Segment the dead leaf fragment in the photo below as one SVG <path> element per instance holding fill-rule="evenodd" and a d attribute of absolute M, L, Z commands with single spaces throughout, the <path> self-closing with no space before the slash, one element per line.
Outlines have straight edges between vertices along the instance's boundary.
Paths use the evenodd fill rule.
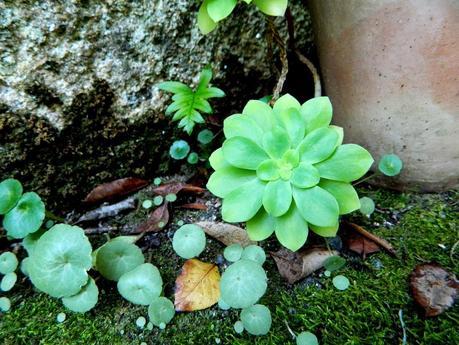
<path fill-rule="evenodd" d="M 157 232 L 162 230 L 167 224 L 169 220 L 168 202 L 164 202 L 162 205 L 157 208 L 152 212 L 150 214 L 147 220 L 139 225 L 137 228 L 132 229 L 129 233 L 133 234 L 147 232 Z"/>
<path fill-rule="evenodd" d="M 176 279 L 175 292 L 175 307 L 177 311 L 192 311 L 205 309 L 217 303 L 220 297 L 220 274 L 217 266 L 216 265 L 203 262 L 197 259 L 189 259 L 184 264 L 181 273 Z"/>
<path fill-rule="evenodd" d="M 196 210 L 207 210 L 208 208 L 205 204 L 199 203 L 188 203 L 180 206 L 182 208 Z"/>
<path fill-rule="evenodd" d="M 364 258 L 369 254 L 379 252 L 380 248 L 376 243 L 357 233 L 351 233 L 346 240 L 349 249 L 360 255 Z"/>
<path fill-rule="evenodd" d="M 195 194 L 199 194 L 205 191 L 203 188 L 189 184 L 184 183 L 180 182 L 171 182 L 157 187 L 153 189 L 153 193 L 160 195 L 165 196 L 169 194 L 177 194 L 180 192 L 190 193 Z"/>
<path fill-rule="evenodd" d="M 453 305 L 459 293 L 459 281 L 457 281 L 455 276 L 436 263 L 429 263 L 416 266 L 410 276 L 410 283 L 411 291 L 415 300 L 421 307 L 425 309 L 425 316 L 428 317 L 437 316 Z"/>
<path fill-rule="evenodd" d="M 243 229 L 239 227 L 227 223 L 219 222 L 214 222 L 203 221 L 195 224 L 199 226 L 205 231 L 205 233 L 213 237 L 224 244 L 228 246 L 232 244 L 239 244 L 244 247 L 252 244 L 256 244 L 256 242 L 249 239 L 247 232 Z"/>
<path fill-rule="evenodd" d="M 148 185 L 148 181 L 142 179 L 129 177 L 120 179 L 110 182 L 102 184 L 94 188 L 86 197 L 82 202 L 89 204 L 100 203 L 106 201 L 112 200 L 119 197 L 124 196 L 137 191 L 144 187 Z"/>
<path fill-rule="evenodd" d="M 280 274 L 290 285 L 304 278 L 322 267 L 326 259 L 339 254 L 337 251 L 329 251 L 328 249 L 320 247 L 316 247 L 300 252 L 293 252 L 285 248 L 280 249 L 279 251 L 270 253 L 274 260 L 278 268 Z"/>

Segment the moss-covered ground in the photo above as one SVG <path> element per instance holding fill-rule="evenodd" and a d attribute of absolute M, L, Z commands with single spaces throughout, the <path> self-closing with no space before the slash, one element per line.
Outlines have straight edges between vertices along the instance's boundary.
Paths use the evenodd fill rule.
<path fill-rule="evenodd" d="M 156 328 L 151 331 L 138 329 L 135 324 L 136 319 L 147 314 L 146 308 L 132 305 L 122 299 L 117 293 L 113 284 L 100 282 L 102 292 L 97 308 L 81 316 L 67 311 L 67 319 L 62 323 L 56 323 L 56 315 L 65 310 L 59 301 L 33 291 L 28 281 L 21 281 L 9 295 L 12 301 L 11 311 L 0 316 L 0 344 L 140 344 L 144 342 L 150 344 L 295 344 L 285 323 L 295 332 L 310 331 L 317 335 L 321 344 L 401 344 L 403 333 L 398 311 L 402 309 L 407 335 L 407 344 L 459 344 L 459 309 L 454 307 L 437 317 L 426 319 L 415 305 L 409 291 L 408 280 L 409 274 L 417 264 L 430 261 L 435 261 L 458 275 L 459 253 L 451 254 L 451 249 L 459 238 L 459 223 L 457 215 L 458 200 L 456 192 L 432 195 L 404 194 L 382 190 L 367 188 L 360 192 L 374 198 L 377 204 L 377 210 L 370 220 L 356 214 L 353 220 L 391 242 L 398 252 L 398 257 L 394 258 L 383 252 L 376 253 L 365 260 L 346 252 L 348 263 L 340 272 L 351 280 L 351 288 L 340 292 L 333 287 L 331 280 L 319 272 L 293 286 L 286 284 L 279 275 L 273 262 L 270 258 L 265 265 L 269 278 L 269 289 L 261 302 L 270 307 L 273 318 L 273 325 L 269 334 L 261 337 L 252 337 L 247 334 L 237 335 L 233 330 L 233 324 L 238 318 L 237 311 L 222 311 L 215 306 L 204 311 L 178 314 L 163 332 Z M 179 272 L 182 262 L 173 252 L 169 241 L 163 240 L 161 244 L 151 251 L 151 261 L 160 268 L 165 282 L 165 295 L 172 298 L 175 278 Z M 207 260 L 214 260 L 223 247 L 211 240 L 203 258 Z"/>

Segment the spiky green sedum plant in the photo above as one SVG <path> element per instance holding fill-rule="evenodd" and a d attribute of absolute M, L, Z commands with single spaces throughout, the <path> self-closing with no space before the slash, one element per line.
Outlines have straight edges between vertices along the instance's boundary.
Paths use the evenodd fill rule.
<path fill-rule="evenodd" d="M 235 8 L 239 0 L 204 0 L 201 5 L 198 14 L 198 25 L 202 33 L 206 34 L 214 30 L 219 22 L 229 16 Z M 283 16 L 287 8 L 288 0 L 241 0 L 247 4 L 253 3 L 257 8 L 265 14 L 271 16 Z"/>
<path fill-rule="evenodd" d="M 242 113 L 230 116 L 224 121 L 224 132 L 226 139 L 221 147 L 210 156 L 210 164 L 215 170 L 206 186 L 215 195 L 222 198 L 222 218 L 228 222 L 247 222 L 247 229 L 250 239 L 258 241 L 266 239 L 274 232 L 280 243 L 291 250 L 296 251 L 306 242 L 309 229 L 322 236 L 328 237 L 336 235 L 340 215 L 349 213 L 360 208 L 359 198 L 351 183 L 364 175 L 372 165 L 373 159 L 369 152 L 360 146 L 353 144 L 343 144 L 343 128 L 330 125 L 332 117 L 332 105 L 327 97 L 316 97 L 301 105 L 295 98 L 287 94 L 276 101 L 273 108 L 260 101 L 249 101 Z"/>

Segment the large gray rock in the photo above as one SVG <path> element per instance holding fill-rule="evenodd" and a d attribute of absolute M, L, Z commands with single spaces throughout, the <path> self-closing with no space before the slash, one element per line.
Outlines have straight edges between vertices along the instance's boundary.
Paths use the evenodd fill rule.
<path fill-rule="evenodd" d="M 237 111 L 249 99 L 262 96 L 270 92 L 277 77 L 272 68 L 265 36 L 266 24 L 263 15 L 252 6 L 241 4 L 232 15 L 220 25 L 217 31 L 206 36 L 201 35 L 196 24 L 198 2 L 186 0 L 102 1 L 65 0 L 19 1 L 0 2 L 0 157 L 0 178 L 13 175 L 34 182 L 31 186 L 46 195 L 57 192 L 65 196 L 80 195 L 97 182 L 122 175 L 150 176 L 158 171 L 172 137 L 170 132 L 175 126 L 168 126 L 162 114 L 169 99 L 154 86 L 161 80 L 178 80 L 188 83 L 196 81 L 200 70 L 209 62 L 217 75 L 214 83 L 227 92 L 227 98 L 215 102 L 218 116 L 225 116 Z M 300 48 L 309 48 L 311 40 L 309 15 L 300 3 L 293 6 L 298 29 L 296 35 Z"/>

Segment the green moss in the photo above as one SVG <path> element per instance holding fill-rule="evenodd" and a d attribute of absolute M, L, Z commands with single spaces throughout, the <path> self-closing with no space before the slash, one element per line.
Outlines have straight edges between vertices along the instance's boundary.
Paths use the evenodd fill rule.
<path fill-rule="evenodd" d="M 378 189 L 364 189 L 361 194 L 374 197 L 378 209 L 369 220 L 357 213 L 351 219 L 390 241 L 399 252 L 399 258 L 394 258 L 383 252 L 371 256 L 364 261 L 347 252 L 348 265 L 337 273 L 346 275 L 351 281 L 350 289 L 339 291 L 333 287 L 331 280 L 318 273 L 292 286 L 287 285 L 279 275 L 272 260 L 268 259 L 265 265 L 269 278 L 269 289 L 261 302 L 270 307 L 273 317 L 273 328 L 267 336 L 253 337 L 247 334 L 237 335 L 232 326 L 238 319 L 237 311 L 222 311 L 216 306 L 204 311 L 178 314 L 163 332 L 157 328 L 152 331 L 138 329 L 135 325 L 136 318 L 147 315 L 146 308 L 135 306 L 126 302 L 117 294 L 113 284 L 99 280 L 99 284 L 105 292 L 102 296 L 103 300 L 94 310 L 84 315 L 77 315 L 67 311 L 67 320 L 59 325 L 55 320 L 56 315 L 65 310 L 60 302 L 32 291 L 27 283 L 15 288 L 14 295 L 10 293 L 13 304 L 11 311 L 0 318 L 0 333 L 4 344 L 52 344 L 58 341 L 63 344 L 139 344 L 144 341 L 150 344 L 215 344 L 217 338 L 224 344 L 294 344 L 286 326 L 285 320 L 295 332 L 310 331 L 317 335 L 321 344 L 400 344 L 402 332 L 397 312 L 402 308 L 407 331 L 408 344 L 459 344 L 459 309 L 454 307 L 438 317 L 424 319 L 411 298 L 408 285 L 408 277 L 414 266 L 424 261 L 435 261 L 457 274 L 458 270 L 450 258 L 451 247 L 457 241 L 459 224 L 454 209 L 458 194 L 454 192 L 437 195 L 402 194 Z M 173 298 L 174 281 L 184 261 L 174 254 L 166 230 L 161 235 L 162 245 L 146 254 L 162 273 L 165 284 L 165 296 Z M 212 241 L 202 256 L 204 261 L 213 261 L 224 247 Z M 384 221 L 391 221 L 395 226 L 384 225 Z M 170 224 L 175 230 L 177 218 Z M 438 244 L 444 245 L 447 249 L 442 249 Z"/>

